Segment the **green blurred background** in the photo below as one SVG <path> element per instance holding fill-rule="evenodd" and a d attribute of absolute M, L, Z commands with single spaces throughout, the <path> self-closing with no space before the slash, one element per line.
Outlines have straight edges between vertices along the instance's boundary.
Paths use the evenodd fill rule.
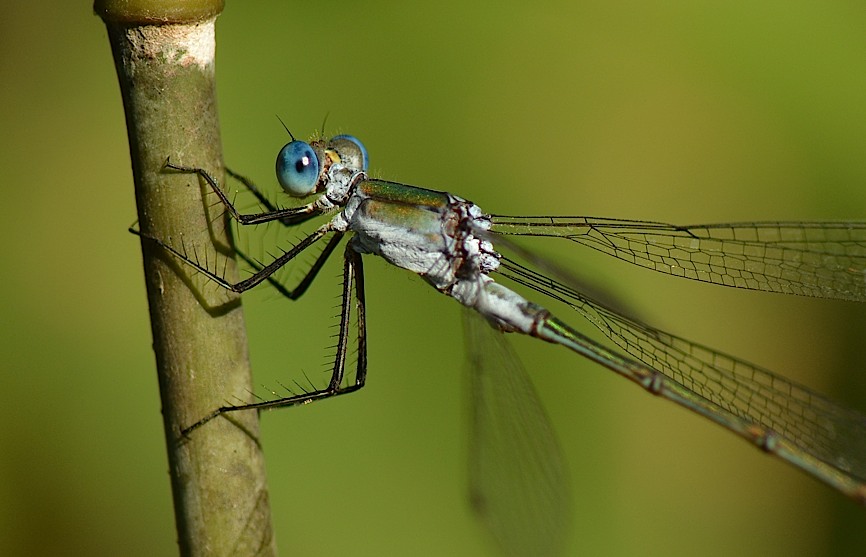
<path fill-rule="evenodd" d="M 863 219 L 866 215 L 866 8 L 855 2 L 687 2 L 431 3 L 354 3 L 230 2 L 218 23 L 218 84 L 226 161 L 262 184 L 273 184 L 273 157 L 286 138 L 276 113 L 300 136 L 314 133 L 329 112 L 327 131 L 353 133 L 367 144 L 376 176 L 457 192 L 493 212 L 581 214 L 690 223 L 758 219 Z M 0 23 L 0 159 L 4 180 L 0 428 L 0 555 L 175 555 L 173 515 L 138 241 L 125 231 L 136 215 L 121 102 L 104 27 L 87 2 L 5 2 Z M 370 374 L 366 390 L 350 397 L 262 416 L 276 536 L 283 555 L 481 555 L 490 549 L 465 505 L 462 342 L 457 304 L 379 261 L 367 261 Z M 517 338 L 513 342 L 535 381 L 570 459 L 576 508 L 570 553 L 614 555 L 861 555 L 866 539 L 866 514 L 853 503 L 715 426 L 652 396 L 559 348 Z M 609 288 L 653 324 L 771 368 L 866 410 L 866 308 L 857 305 L 743 292 L 672 279 L 561 246 L 538 246 Z M 247 295 L 245 306 L 255 371 L 317 371 L 325 357 L 338 282 L 337 267 L 300 302 L 290 305 L 269 292 Z"/>

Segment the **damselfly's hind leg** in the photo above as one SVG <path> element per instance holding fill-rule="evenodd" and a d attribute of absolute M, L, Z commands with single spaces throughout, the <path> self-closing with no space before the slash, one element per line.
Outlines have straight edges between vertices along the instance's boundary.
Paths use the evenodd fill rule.
<path fill-rule="evenodd" d="M 183 431 L 182 435 L 186 436 L 213 419 L 226 413 L 244 410 L 257 410 L 293 406 L 356 391 L 363 387 L 366 379 L 367 360 L 365 302 L 363 270 L 361 256 L 349 246 L 346 247 L 343 280 L 343 285 L 338 343 L 330 381 L 324 388 L 273 400 L 241 405 L 220 407 Z M 344 385 L 346 359 L 349 348 L 349 337 L 351 325 L 353 290 L 357 308 L 357 365 L 354 381 Z"/>

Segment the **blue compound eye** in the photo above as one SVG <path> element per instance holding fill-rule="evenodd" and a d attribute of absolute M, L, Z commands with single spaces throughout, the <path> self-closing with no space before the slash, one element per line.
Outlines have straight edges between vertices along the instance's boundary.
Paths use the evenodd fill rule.
<path fill-rule="evenodd" d="M 312 193 L 318 181 L 321 168 L 321 163 L 313 148 L 308 144 L 302 141 L 292 141 L 283 147 L 278 154 L 276 162 L 276 172 L 279 183 L 288 194 L 297 197 L 303 197 Z"/>
<path fill-rule="evenodd" d="M 341 161 L 345 166 L 359 170 L 366 171 L 368 167 L 369 161 L 367 150 L 361 142 L 353 136 L 344 134 L 335 136 L 330 140 L 329 145 L 339 154 Z"/>

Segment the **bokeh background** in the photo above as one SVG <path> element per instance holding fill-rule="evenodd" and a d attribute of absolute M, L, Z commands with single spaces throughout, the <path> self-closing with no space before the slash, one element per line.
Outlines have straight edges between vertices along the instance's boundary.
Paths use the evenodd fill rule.
<path fill-rule="evenodd" d="M 328 113 L 327 131 L 357 134 L 370 150 L 373 172 L 382 177 L 455 192 L 496 213 L 583 214 L 687 223 L 763 219 L 864 219 L 866 209 L 866 8 L 855 2 L 759 1 L 701 2 L 661 2 L 339 2 L 230 2 L 218 23 L 218 84 L 226 161 L 262 184 L 272 185 L 273 159 L 285 138 L 277 113 L 301 136 L 313 134 Z M 0 555 L 175 555 L 173 515 L 138 241 L 125 231 L 136 215 L 121 102 L 104 27 L 87 2 L 4 2 L 0 28 L 0 168 L 3 176 L 0 371 Z M 465 504 L 465 427 L 459 307 L 404 273 L 367 261 L 370 371 L 367 389 L 356 395 L 292 410 L 266 413 L 262 421 L 276 536 L 283 555 L 486 555 L 491 549 Z M 512 340 L 534 380 L 569 458 L 576 509 L 569 553 L 615 555 L 860 555 L 866 541 L 866 513 L 838 494 L 721 430 L 556 347 L 525 339 Z M 866 306 L 737 291 L 664 277 L 565 246 L 537 246 L 605 286 L 651 323 L 778 371 L 861 409 L 866 409 Z M 254 370 L 316 374 L 324 360 L 337 289 L 337 267 L 300 302 L 290 304 L 265 291 L 245 297 Z"/>

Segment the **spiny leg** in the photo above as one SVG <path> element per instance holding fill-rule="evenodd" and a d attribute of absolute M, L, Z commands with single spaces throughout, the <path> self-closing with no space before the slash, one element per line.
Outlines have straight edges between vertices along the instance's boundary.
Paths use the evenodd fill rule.
<path fill-rule="evenodd" d="M 239 212 L 221 189 L 215 179 L 205 170 L 201 168 L 176 165 L 167 160 L 163 167 L 183 173 L 196 174 L 205 181 L 237 222 L 243 225 L 259 224 L 277 220 L 285 224 L 298 224 L 306 221 L 322 213 L 322 208 L 314 203 L 294 208 L 276 209 L 254 214 L 243 214 Z M 252 190 L 254 194 L 258 191 L 253 186 Z M 267 202 L 266 207 L 271 208 L 271 204 Z M 249 189 L 250 185 L 242 180 Z"/>
<path fill-rule="evenodd" d="M 148 239 L 170 252 L 187 264 L 194 268 L 225 289 L 238 293 L 244 292 L 254 287 L 270 277 L 274 273 L 333 229 L 327 223 L 301 241 L 291 249 L 281 255 L 249 277 L 236 283 L 231 283 L 221 276 L 203 265 L 196 259 L 190 258 L 185 249 L 180 250 L 157 238 L 143 234 L 137 229 L 130 227 L 129 232 Z M 312 269 L 313 277 L 307 276 L 301 282 L 302 294 L 324 262 L 318 260 Z M 329 255 L 333 248 L 326 247 L 325 253 Z M 337 233 L 336 238 L 341 237 L 342 233 Z M 334 240 L 329 241 L 329 247 Z M 322 254 L 318 259 L 322 260 Z"/>
<path fill-rule="evenodd" d="M 363 386 L 366 374 L 366 354 L 363 280 L 360 254 L 347 248 L 344 269 L 344 288 L 339 341 L 331 380 L 326 388 L 290 397 L 247 405 L 221 407 L 182 432 L 186 435 L 222 413 L 244 409 L 256 409 L 295 405 L 356 390 Z M 241 253 L 241 257 L 258 270 L 251 277 L 236 283 L 229 282 L 189 256 L 185 248 L 180 250 L 156 238 L 145 236 L 135 229 L 130 231 L 153 241 L 226 289 L 240 293 L 250 289 L 266 280 L 272 281 L 281 293 L 292 299 L 296 299 L 306 291 L 342 238 L 343 233 L 337 232 L 329 241 L 299 284 L 291 290 L 282 286 L 271 275 L 307 248 L 333 230 L 326 224 L 266 266 Z M 300 223 L 318 214 L 320 210 L 308 210 L 304 207 L 294 210 L 279 210 L 253 215 L 240 215 L 211 176 L 202 169 L 181 167 L 167 162 L 166 167 L 183 172 L 195 173 L 205 180 L 221 201 L 240 224 L 256 224 L 277 220 L 286 225 Z M 358 365 L 354 384 L 341 387 L 344 375 L 345 358 L 347 352 L 353 280 L 358 304 Z M 254 194 L 258 191 L 246 180 L 241 180 Z M 268 203 L 262 203 L 269 209 L 274 207 Z"/>
<path fill-rule="evenodd" d="M 364 385 L 366 380 L 367 364 L 366 323 L 365 289 L 362 259 L 360 254 L 347 245 L 346 254 L 347 258 L 351 257 L 354 268 L 357 311 L 357 339 L 358 343 L 357 350 L 356 379 L 356 384 L 360 384 L 359 388 Z"/>
<path fill-rule="evenodd" d="M 330 240 L 301 280 L 294 288 L 288 288 L 271 276 L 267 277 L 268 282 L 282 295 L 292 300 L 296 300 L 302 296 L 314 280 L 323 266 L 343 237 L 343 233 L 336 233 Z M 263 265 L 236 248 L 236 253 L 248 264 L 259 272 L 265 269 Z"/>
<path fill-rule="evenodd" d="M 338 233 L 331 239 L 302 279 L 294 288 L 288 288 L 276 279 L 268 276 L 268 282 L 282 295 L 291 300 L 296 300 L 304 294 L 336 247 L 342 239 L 343 233 Z M 250 179 L 225 167 L 226 174 L 241 183 L 247 190 L 251 192 L 260 204 L 266 208 L 268 212 L 276 212 L 280 210 L 268 199 Z M 264 267 L 263 263 L 248 255 L 242 250 L 235 246 L 235 251 L 238 256 L 257 271 L 261 271 Z M 297 220 L 293 222 L 288 219 L 279 219 L 283 225 L 290 226 L 298 224 Z M 213 181 L 207 177 L 203 178 L 213 187 Z M 221 202 L 225 203 L 225 198 L 220 196 Z M 177 168 L 173 164 L 171 168 Z"/>
<path fill-rule="evenodd" d="M 367 360 L 366 347 L 366 328 L 363 268 L 360 255 L 348 245 L 345 252 L 339 336 L 331 378 L 328 384 L 325 388 L 278 399 L 242 405 L 220 407 L 183 431 L 181 435 L 186 436 L 213 419 L 225 413 L 244 410 L 257 410 L 293 406 L 356 391 L 365 385 Z M 352 309 L 352 291 L 354 287 L 358 316 L 358 357 L 354 383 L 342 386 L 344 376 Z"/>

